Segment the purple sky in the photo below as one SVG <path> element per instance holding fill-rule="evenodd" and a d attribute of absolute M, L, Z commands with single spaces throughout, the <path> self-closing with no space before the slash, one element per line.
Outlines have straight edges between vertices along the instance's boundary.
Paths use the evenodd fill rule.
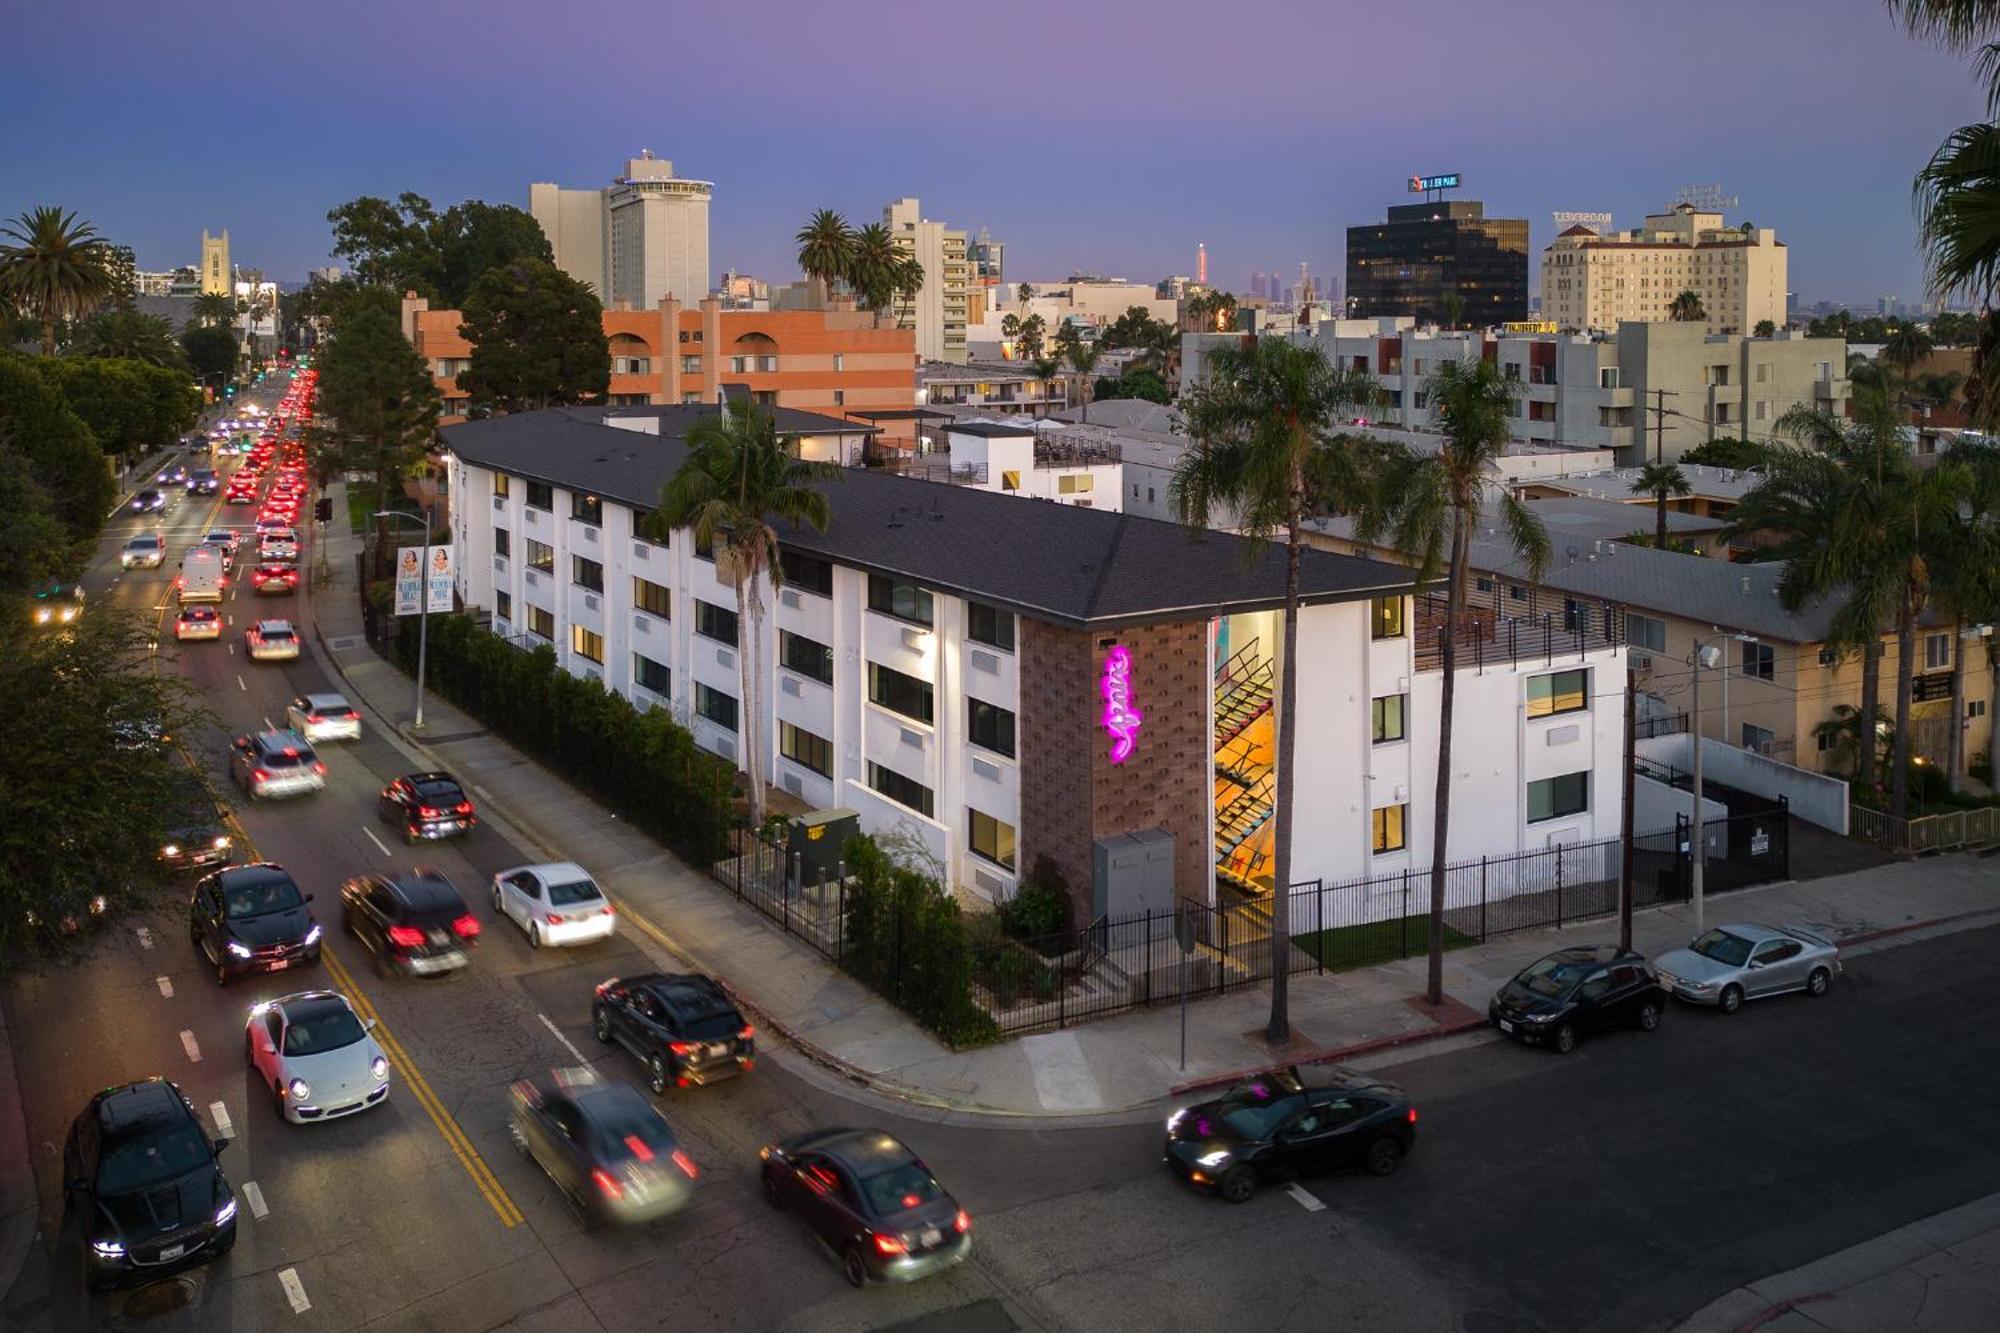
<path fill-rule="evenodd" d="M 529 180 L 599 185 L 642 147 L 715 184 L 711 261 L 780 280 L 796 275 L 791 234 L 820 205 L 871 221 L 892 196 L 920 195 L 927 215 L 1007 241 L 1009 280 L 1059 278 L 1077 267 L 1142 280 L 1193 270 L 1195 243 L 1208 243 L 1211 278 L 1241 293 L 1252 269 L 1336 268 L 1345 226 L 1379 217 L 1411 173 L 1457 171 L 1492 213 L 1530 218 L 1536 250 L 1551 236 L 1550 210 L 1611 211 L 1628 226 L 1688 182 L 1718 182 L 1791 246 L 1791 286 L 1806 300 L 1920 296 L 1909 179 L 1948 130 L 1979 115 L 1980 95 L 1963 64 L 1903 38 L 1876 0 L 1684 0 L 1672 5 L 1446 0 L 1426 6 L 1317 0 L 985 5 L 749 0 L 701 5 L 349 0 L 300 7 L 282 0 L 8 0 L 0 33 L 0 216 L 47 202 L 75 208 L 154 269 L 195 261 L 201 227 L 231 229 L 234 257 L 288 281 L 326 259 L 326 209 L 357 194 L 415 190 L 442 204 L 472 196 L 524 206 Z"/>

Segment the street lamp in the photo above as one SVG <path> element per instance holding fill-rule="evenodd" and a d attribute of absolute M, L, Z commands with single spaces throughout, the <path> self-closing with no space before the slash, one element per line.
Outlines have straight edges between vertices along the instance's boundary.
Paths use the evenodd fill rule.
<path fill-rule="evenodd" d="M 426 505 L 422 519 L 402 511 L 375 511 L 373 518 L 423 523 L 425 536 L 425 558 L 421 561 L 419 587 L 420 613 L 420 644 L 415 686 L 415 698 L 413 728 L 420 729 L 424 726 L 424 690 L 427 660 L 427 632 L 429 601 L 428 547 L 433 523 L 433 505 Z"/>

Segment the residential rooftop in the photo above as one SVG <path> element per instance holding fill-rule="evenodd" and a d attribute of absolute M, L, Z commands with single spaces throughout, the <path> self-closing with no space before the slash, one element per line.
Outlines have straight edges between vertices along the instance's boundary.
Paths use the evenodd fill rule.
<path fill-rule="evenodd" d="M 1630 504 L 1651 503 L 1649 494 L 1632 492 L 1632 485 L 1640 476 L 1640 468 L 1624 467 L 1601 472 L 1580 474 L 1560 479 L 1548 478 L 1545 484 L 1579 494 L 1615 500 Z M 1762 479 L 1761 474 L 1747 470 L 1684 463 L 1679 465 L 1695 496 L 1738 503 Z"/>

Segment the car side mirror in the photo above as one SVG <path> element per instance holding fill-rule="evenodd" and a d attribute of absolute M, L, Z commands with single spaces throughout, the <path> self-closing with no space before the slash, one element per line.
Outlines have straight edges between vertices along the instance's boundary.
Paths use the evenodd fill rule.
<path fill-rule="evenodd" d="M 373 1031 L 377 1026 L 377 1020 L 373 1018 L 363 1020 L 364 1031 Z"/>
<path fill-rule="evenodd" d="M 1753 959 L 1748 962 L 1748 968 L 1753 971 L 1767 966 L 1763 960 Z"/>
<path fill-rule="evenodd" d="M 212 1140 L 212 1149 L 214 1153 L 219 1154 L 231 1146 L 232 1139 L 225 1137 L 219 1137 Z"/>

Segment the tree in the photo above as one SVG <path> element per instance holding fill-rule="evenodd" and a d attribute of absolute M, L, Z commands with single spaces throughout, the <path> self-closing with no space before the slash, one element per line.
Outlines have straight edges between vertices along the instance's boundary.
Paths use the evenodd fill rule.
<path fill-rule="evenodd" d="M 1934 41 L 1956 54 L 1976 56 L 1975 72 L 1987 85 L 1987 121 L 1953 130 L 1918 173 L 1913 187 L 1919 226 L 1919 243 L 1926 256 L 1931 292 L 1940 297 L 1962 291 L 1984 306 L 2000 278 L 2000 123 L 1993 123 L 2000 114 L 2000 6 L 1989 0 L 1888 0 L 1888 6 L 1914 38 Z"/>
<path fill-rule="evenodd" d="M 1656 499 L 1656 522 L 1655 549 L 1668 550 L 1668 534 L 1667 503 L 1669 496 L 1684 497 L 1692 494 L 1692 486 L 1680 467 L 1672 463 L 1651 462 L 1643 466 L 1630 488 L 1633 494 L 1653 493 Z"/>
<path fill-rule="evenodd" d="M 1030 283 L 1021 282 L 1016 289 L 1017 301 L 1025 308 L 1035 295 L 1035 290 Z"/>
<path fill-rule="evenodd" d="M 906 280 L 903 255 L 890 229 L 883 223 L 871 223 L 854 233 L 846 277 L 865 307 L 879 315 L 886 312 L 894 302 L 897 292 Z"/>
<path fill-rule="evenodd" d="M 235 324 L 240 312 L 238 303 L 232 296 L 220 293 L 202 293 L 193 299 L 190 322 L 194 325 L 227 329 Z"/>
<path fill-rule="evenodd" d="M 1465 303 L 1463 295 L 1455 289 L 1446 293 L 1443 304 L 1446 325 L 1449 330 L 1456 330 L 1463 321 L 1465 312 Z"/>
<path fill-rule="evenodd" d="M 368 296 L 358 292 L 339 307 L 328 344 L 319 355 L 318 416 L 333 419 L 332 433 L 320 437 L 323 459 L 330 457 L 340 468 L 368 473 L 373 481 L 376 509 L 384 506 L 393 485 L 419 468 L 435 431 L 441 403 L 428 365 L 402 334 L 394 295 L 376 288 Z"/>
<path fill-rule="evenodd" d="M 0 229 L 0 236 L 11 238 L 11 244 L 0 245 L 0 297 L 40 323 L 42 355 L 55 355 L 58 323 L 82 318 L 112 295 L 111 246 L 90 224 L 55 206 L 43 206 L 25 212 Z"/>
<path fill-rule="evenodd" d="M 1092 396 L 1098 399 L 1138 399 L 1165 405 L 1172 402 L 1172 393 L 1158 370 L 1149 365 L 1137 364 L 1129 366 L 1118 378 L 1098 377 Z"/>
<path fill-rule="evenodd" d="M 1083 341 L 1080 337 L 1073 340 L 1066 353 L 1070 366 L 1076 373 L 1078 389 L 1082 402 L 1082 420 L 1087 424 L 1092 385 L 1090 376 L 1102 355 L 1102 350 L 1097 344 Z"/>
<path fill-rule="evenodd" d="M 1684 290 L 1674 298 L 1669 307 L 1669 318 L 1676 322 L 1705 322 L 1708 317 L 1699 295 L 1691 290 Z"/>
<path fill-rule="evenodd" d="M 831 519 L 830 503 L 820 483 L 839 479 L 837 466 L 803 461 L 777 434 L 772 414 L 757 405 L 703 417 L 687 434 L 688 455 L 662 489 L 659 505 L 646 521 L 650 533 L 663 537 L 675 528 L 692 528 L 697 544 L 713 549 L 718 574 L 731 580 L 747 626 L 747 641 L 738 645 L 741 703 L 738 711 L 742 759 L 748 779 L 750 824 L 760 826 L 764 820 L 768 742 L 764 735 L 763 664 L 765 589 L 777 590 L 783 578 L 776 522 L 824 531 Z"/>
<path fill-rule="evenodd" d="M 1424 392 L 1444 438 L 1436 452 L 1420 456 L 1399 445 L 1389 452 L 1380 489 L 1381 507 L 1363 511 L 1356 533 L 1366 543 L 1387 531 L 1397 549 L 1416 564 L 1419 586 L 1434 581 L 1442 569 L 1446 602 L 1443 620 L 1434 626 L 1441 652 L 1442 678 L 1430 877 L 1430 926 L 1426 997 L 1433 1005 L 1441 1001 L 1458 647 L 1471 580 L 1468 555 L 1485 496 L 1486 478 L 1511 437 L 1511 419 L 1521 386 L 1491 361 L 1448 359 L 1425 380 Z M 1501 493 L 1500 511 L 1509 544 L 1537 581 L 1550 560 L 1550 541 L 1540 519 L 1510 491 Z"/>
<path fill-rule="evenodd" d="M 1882 346 L 1880 357 L 1886 363 L 1897 368 L 1906 388 L 1910 383 L 1914 367 L 1931 355 L 1933 344 L 1930 335 L 1922 326 L 1909 322 L 1900 322 Z"/>
<path fill-rule="evenodd" d="M 1979 316 L 1961 312 L 1941 311 L 1930 321 L 1929 330 L 1936 345 L 1942 347 L 1961 347 L 1975 345 L 1979 338 L 1982 321 Z"/>
<path fill-rule="evenodd" d="M 1052 384 L 1056 382 L 1061 368 L 1061 362 L 1058 358 L 1047 356 L 1037 356 L 1031 363 L 1031 368 L 1036 376 L 1046 382 Z M 1040 415 L 1047 415 L 1047 400 L 1045 394 Z"/>
<path fill-rule="evenodd" d="M 427 265 L 437 275 L 437 299 L 443 309 L 463 306 L 480 278 L 491 270 L 526 258 L 552 264 L 555 258 L 549 241 L 538 222 L 524 210 L 508 205 L 493 205 L 473 198 L 448 209 L 427 228 L 425 243 L 435 256 Z"/>
<path fill-rule="evenodd" d="M 363 196 L 330 210 L 327 217 L 334 231 L 332 254 L 346 260 L 355 281 L 363 285 L 388 287 L 398 295 L 408 288 L 431 297 L 439 294 L 439 267 L 429 251 L 429 227 L 436 219 L 435 209 L 425 197 L 406 191 L 394 203 L 375 196 Z"/>
<path fill-rule="evenodd" d="M 603 327 L 603 307 L 589 288 L 543 260 L 519 259 L 484 274 L 465 303 L 460 334 L 473 344 L 469 366 L 457 379 L 474 404 L 504 413 L 575 403 L 602 396 L 608 389 L 610 373 L 609 341 Z"/>
<path fill-rule="evenodd" d="M 1272 1008 L 1266 1034 L 1274 1044 L 1289 1040 L 1288 981 L 1292 847 L 1295 830 L 1297 697 L 1302 665 L 1298 650 L 1299 587 L 1304 523 L 1314 516 L 1357 503 L 1363 489 L 1356 451 L 1336 428 L 1375 392 L 1369 376 L 1335 368 L 1317 345 L 1266 338 L 1245 346 L 1219 348 L 1210 358 L 1208 375 L 1184 397 L 1190 445 L 1170 482 L 1170 502 L 1179 520 L 1202 530 L 1218 510 L 1233 511 L 1250 560 L 1268 559 L 1270 542 L 1284 540 L 1285 594 L 1276 753 L 1274 901 L 1272 915 Z"/>
<path fill-rule="evenodd" d="M 73 545 L 95 541 L 115 496 L 115 485 L 92 432 L 65 401 L 54 369 L 56 362 L 0 351 L 0 449 L 8 450 L 25 460 L 36 483 L 46 492 L 54 518 L 60 521 Z"/>
<path fill-rule="evenodd" d="M 181 344 L 185 358 L 196 379 L 206 386 L 212 380 L 219 382 L 227 379 L 236 369 L 241 351 L 236 335 L 229 329 L 203 325 L 190 325 L 181 333 Z"/>
<path fill-rule="evenodd" d="M 128 359 L 185 371 L 187 366 L 185 354 L 176 339 L 172 325 L 163 318 L 124 308 L 98 312 L 77 327 L 71 349 L 74 354 L 87 357 Z"/>
<path fill-rule="evenodd" d="M 1703 465 L 1735 470 L 1746 470 L 1756 465 L 1761 457 L 1761 445 L 1736 437 L 1716 437 L 1683 452 L 1679 460 L 1682 465 Z"/>
<path fill-rule="evenodd" d="M 1969 425 L 1987 434 L 2000 434 L 2000 311 L 1992 311 L 1981 317 L 1972 358 L 1971 372 L 1962 388 Z"/>
<path fill-rule="evenodd" d="M 67 574 L 73 563 L 71 535 L 57 515 L 50 493 L 35 476 L 29 459 L 6 439 L 4 413 L 0 413 L 0 513 L 7 514 L 7 521 L 0 524 L 0 604 L 4 604 L 6 594 L 26 591 Z"/>
<path fill-rule="evenodd" d="M 1044 345 L 1045 321 L 1041 315 L 1033 314 L 1021 321 L 1017 338 L 1018 350 L 1022 359 L 1030 361 L 1041 361 Z"/>
<path fill-rule="evenodd" d="M 1964 675 L 1970 642 L 1965 635 L 1966 626 L 2000 621 L 2000 447 L 1990 441 L 1961 438 L 1946 451 L 1946 460 L 1964 471 L 1964 503 L 1950 515 L 1945 558 L 1937 564 L 1934 588 L 1938 602 L 1952 618 L 1951 726 L 1948 733 L 1946 776 L 1951 791 L 1961 791 L 1966 765 Z"/>
<path fill-rule="evenodd" d="M 843 280 L 850 270 L 855 243 L 855 231 L 841 214 L 829 209 L 816 211 L 794 237 L 799 247 L 798 262 L 807 279 L 816 284 L 819 304 L 824 305 L 834 283 Z"/>
<path fill-rule="evenodd" d="M 1003 340 L 1012 341 L 1019 336 L 1022 322 L 1019 316 L 1011 311 L 1002 316 L 1001 329 Z"/>
<path fill-rule="evenodd" d="M 1758 338 L 1770 338 L 1775 336 L 1777 329 L 1774 321 L 1767 319 L 1758 320 L 1754 327 L 1752 336 Z"/>
<path fill-rule="evenodd" d="M 194 426 L 198 418 L 202 395 L 184 373 L 134 360 L 68 357 L 52 362 L 49 367 L 69 406 L 89 428 L 104 454 L 122 455 L 169 443 Z"/>

